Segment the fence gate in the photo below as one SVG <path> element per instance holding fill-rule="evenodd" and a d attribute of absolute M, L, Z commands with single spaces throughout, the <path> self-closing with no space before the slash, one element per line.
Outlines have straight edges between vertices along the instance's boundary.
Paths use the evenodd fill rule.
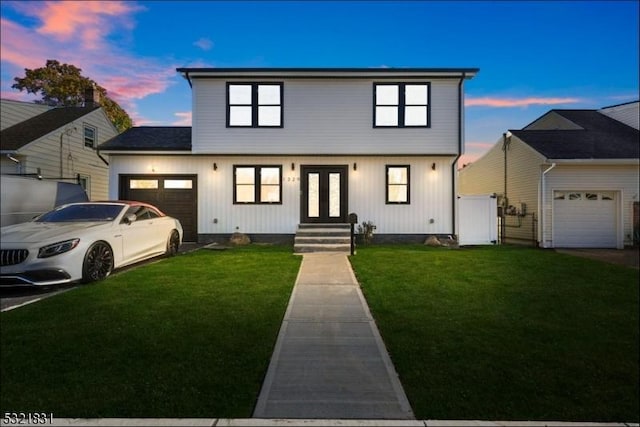
<path fill-rule="evenodd" d="M 468 195 L 466 196 L 458 196 L 458 241 L 459 245 L 488 245 L 497 243 L 498 233 L 497 199 L 495 195 Z"/>

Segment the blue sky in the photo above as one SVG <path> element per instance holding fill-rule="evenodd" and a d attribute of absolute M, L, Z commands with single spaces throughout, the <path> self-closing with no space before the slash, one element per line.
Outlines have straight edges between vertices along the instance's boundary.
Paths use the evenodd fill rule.
<path fill-rule="evenodd" d="M 30 100 L 30 96 L 11 89 L 13 77 L 23 75 L 24 68 L 42 67 L 47 59 L 57 59 L 83 68 L 83 74 L 96 80 L 130 113 L 137 125 L 190 124 L 191 94 L 188 84 L 174 70 L 179 67 L 480 67 L 479 75 L 466 83 L 466 161 L 471 161 L 493 144 L 505 130 L 521 128 L 552 108 L 598 108 L 639 99 L 639 1 L 543 1 L 539 2 L 431 1 L 335 1 L 229 2 L 213 1 L 177 2 L 167 1 L 17 2 L 1 1 L 1 95 L 6 98 Z"/>

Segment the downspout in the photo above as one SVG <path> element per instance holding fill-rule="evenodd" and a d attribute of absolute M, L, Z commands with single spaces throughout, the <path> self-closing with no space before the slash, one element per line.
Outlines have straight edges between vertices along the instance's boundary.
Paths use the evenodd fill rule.
<path fill-rule="evenodd" d="M 538 207 L 539 228 L 538 232 L 539 234 L 538 238 L 544 248 L 545 243 L 544 240 L 544 227 L 545 223 L 544 210 L 544 205 L 546 201 L 546 184 L 545 180 L 546 174 L 556 167 L 556 163 L 551 163 L 550 167 L 543 171 L 541 177 L 541 200 Z"/>
<path fill-rule="evenodd" d="M 97 157 L 98 156 L 106 166 L 109 166 L 109 162 L 100 154 L 100 151 L 98 147 L 96 150 Z"/>
<path fill-rule="evenodd" d="M 503 142 L 502 149 L 504 153 L 504 171 L 503 175 L 504 183 L 502 206 L 501 223 L 501 243 L 504 244 L 506 240 L 506 218 L 507 210 L 509 205 L 508 200 L 508 195 L 507 191 L 508 179 L 507 167 L 508 165 L 507 160 L 508 148 L 511 141 L 510 135 L 508 136 L 506 132 L 503 135 Z"/>
<path fill-rule="evenodd" d="M 507 186 L 508 182 L 507 163 L 507 154 L 510 142 L 511 142 L 510 136 L 507 136 L 507 133 L 503 133 L 503 141 L 502 150 L 504 153 L 504 181 L 503 204 L 503 208 L 507 209 L 508 205 Z"/>
<path fill-rule="evenodd" d="M 59 165 L 59 177 L 63 177 L 63 137 L 66 132 L 67 131 L 63 131 L 60 135 L 60 143 L 59 150 L 60 154 Z"/>
<path fill-rule="evenodd" d="M 452 193 L 452 237 L 457 238 L 456 234 L 457 200 L 456 187 L 457 167 L 456 169 L 457 163 L 462 154 L 463 146 L 463 133 L 462 129 L 463 123 L 463 112 L 462 107 L 463 99 L 462 86 L 467 74 L 463 72 L 458 85 L 458 117 L 459 121 L 458 128 L 458 147 L 457 154 L 451 166 L 452 171 Z"/>

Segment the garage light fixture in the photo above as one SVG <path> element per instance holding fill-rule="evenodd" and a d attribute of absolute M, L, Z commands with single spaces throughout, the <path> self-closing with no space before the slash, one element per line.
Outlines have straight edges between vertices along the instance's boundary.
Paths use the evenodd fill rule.
<path fill-rule="evenodd" d="M 217 163 L 214 162 L 213 165 L 213 170 L 216 171 L 217 171 L 218 168 Z"/>

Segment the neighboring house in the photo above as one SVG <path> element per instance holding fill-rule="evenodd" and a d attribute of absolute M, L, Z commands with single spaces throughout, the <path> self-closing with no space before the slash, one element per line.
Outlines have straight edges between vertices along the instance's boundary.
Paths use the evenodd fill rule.
<path fill-rule="evenodd" d="M 0 174 L 36 176 L 46 179 L 61 181 L 80 182 L 91 200 L 103 200 L 108 198 L 108 162 L 96 151 L 99 144 L 114 137 L 118 132 L 107 117 L 103 109 L 90 102 L 85 107 L 65 107 L 53 108 L 35 104 L 6 100 L 2 100 L 2 129 L 0 133 Z"/>
<path fill-rule="evenodd" d="M 50 110 L 52 107 L 42 104 L 37 104 L 32 102 L 28 102 L 5 99 L 0 99 L 0 130 L 7 128 Z"/>
<path fill-rule="evenodd" d="M 192 128 L 133 128 L 102 145 L 99 150 L 110 155 L 110 198 L 147 199 L 180 219 L 185 227 L 185 240 L 220 241 L 237 231 L 248 234 L 255 241 L 292 240 L 300 224 L 327 224 L 346 223 L 350 212 L 358 213 L 359 222 L 372 221 L 377 225 L 376 238 L 421 241 L 428 235 L 456 235 L 456 163 L 464 148 L 463 121 L 463 82 L 475 76 L 477 69 L 251 69 L 182 68 L 177 70 L 185 77 L 192 89 Z"/>
<path fill-rule="evenodd" d="M 504 209 L 503 236 L 506 241 L 534 242 L 544 248 L 575 247 L 589 247 L 618 248 L 637 243 L 639 188 L 639 101 L 599 109 L 597 110 L 551 110 L 521 130 L 510 130 L 481 158 L 458 172 L 460 193 L 466 195 L 496 193 Z"/>

